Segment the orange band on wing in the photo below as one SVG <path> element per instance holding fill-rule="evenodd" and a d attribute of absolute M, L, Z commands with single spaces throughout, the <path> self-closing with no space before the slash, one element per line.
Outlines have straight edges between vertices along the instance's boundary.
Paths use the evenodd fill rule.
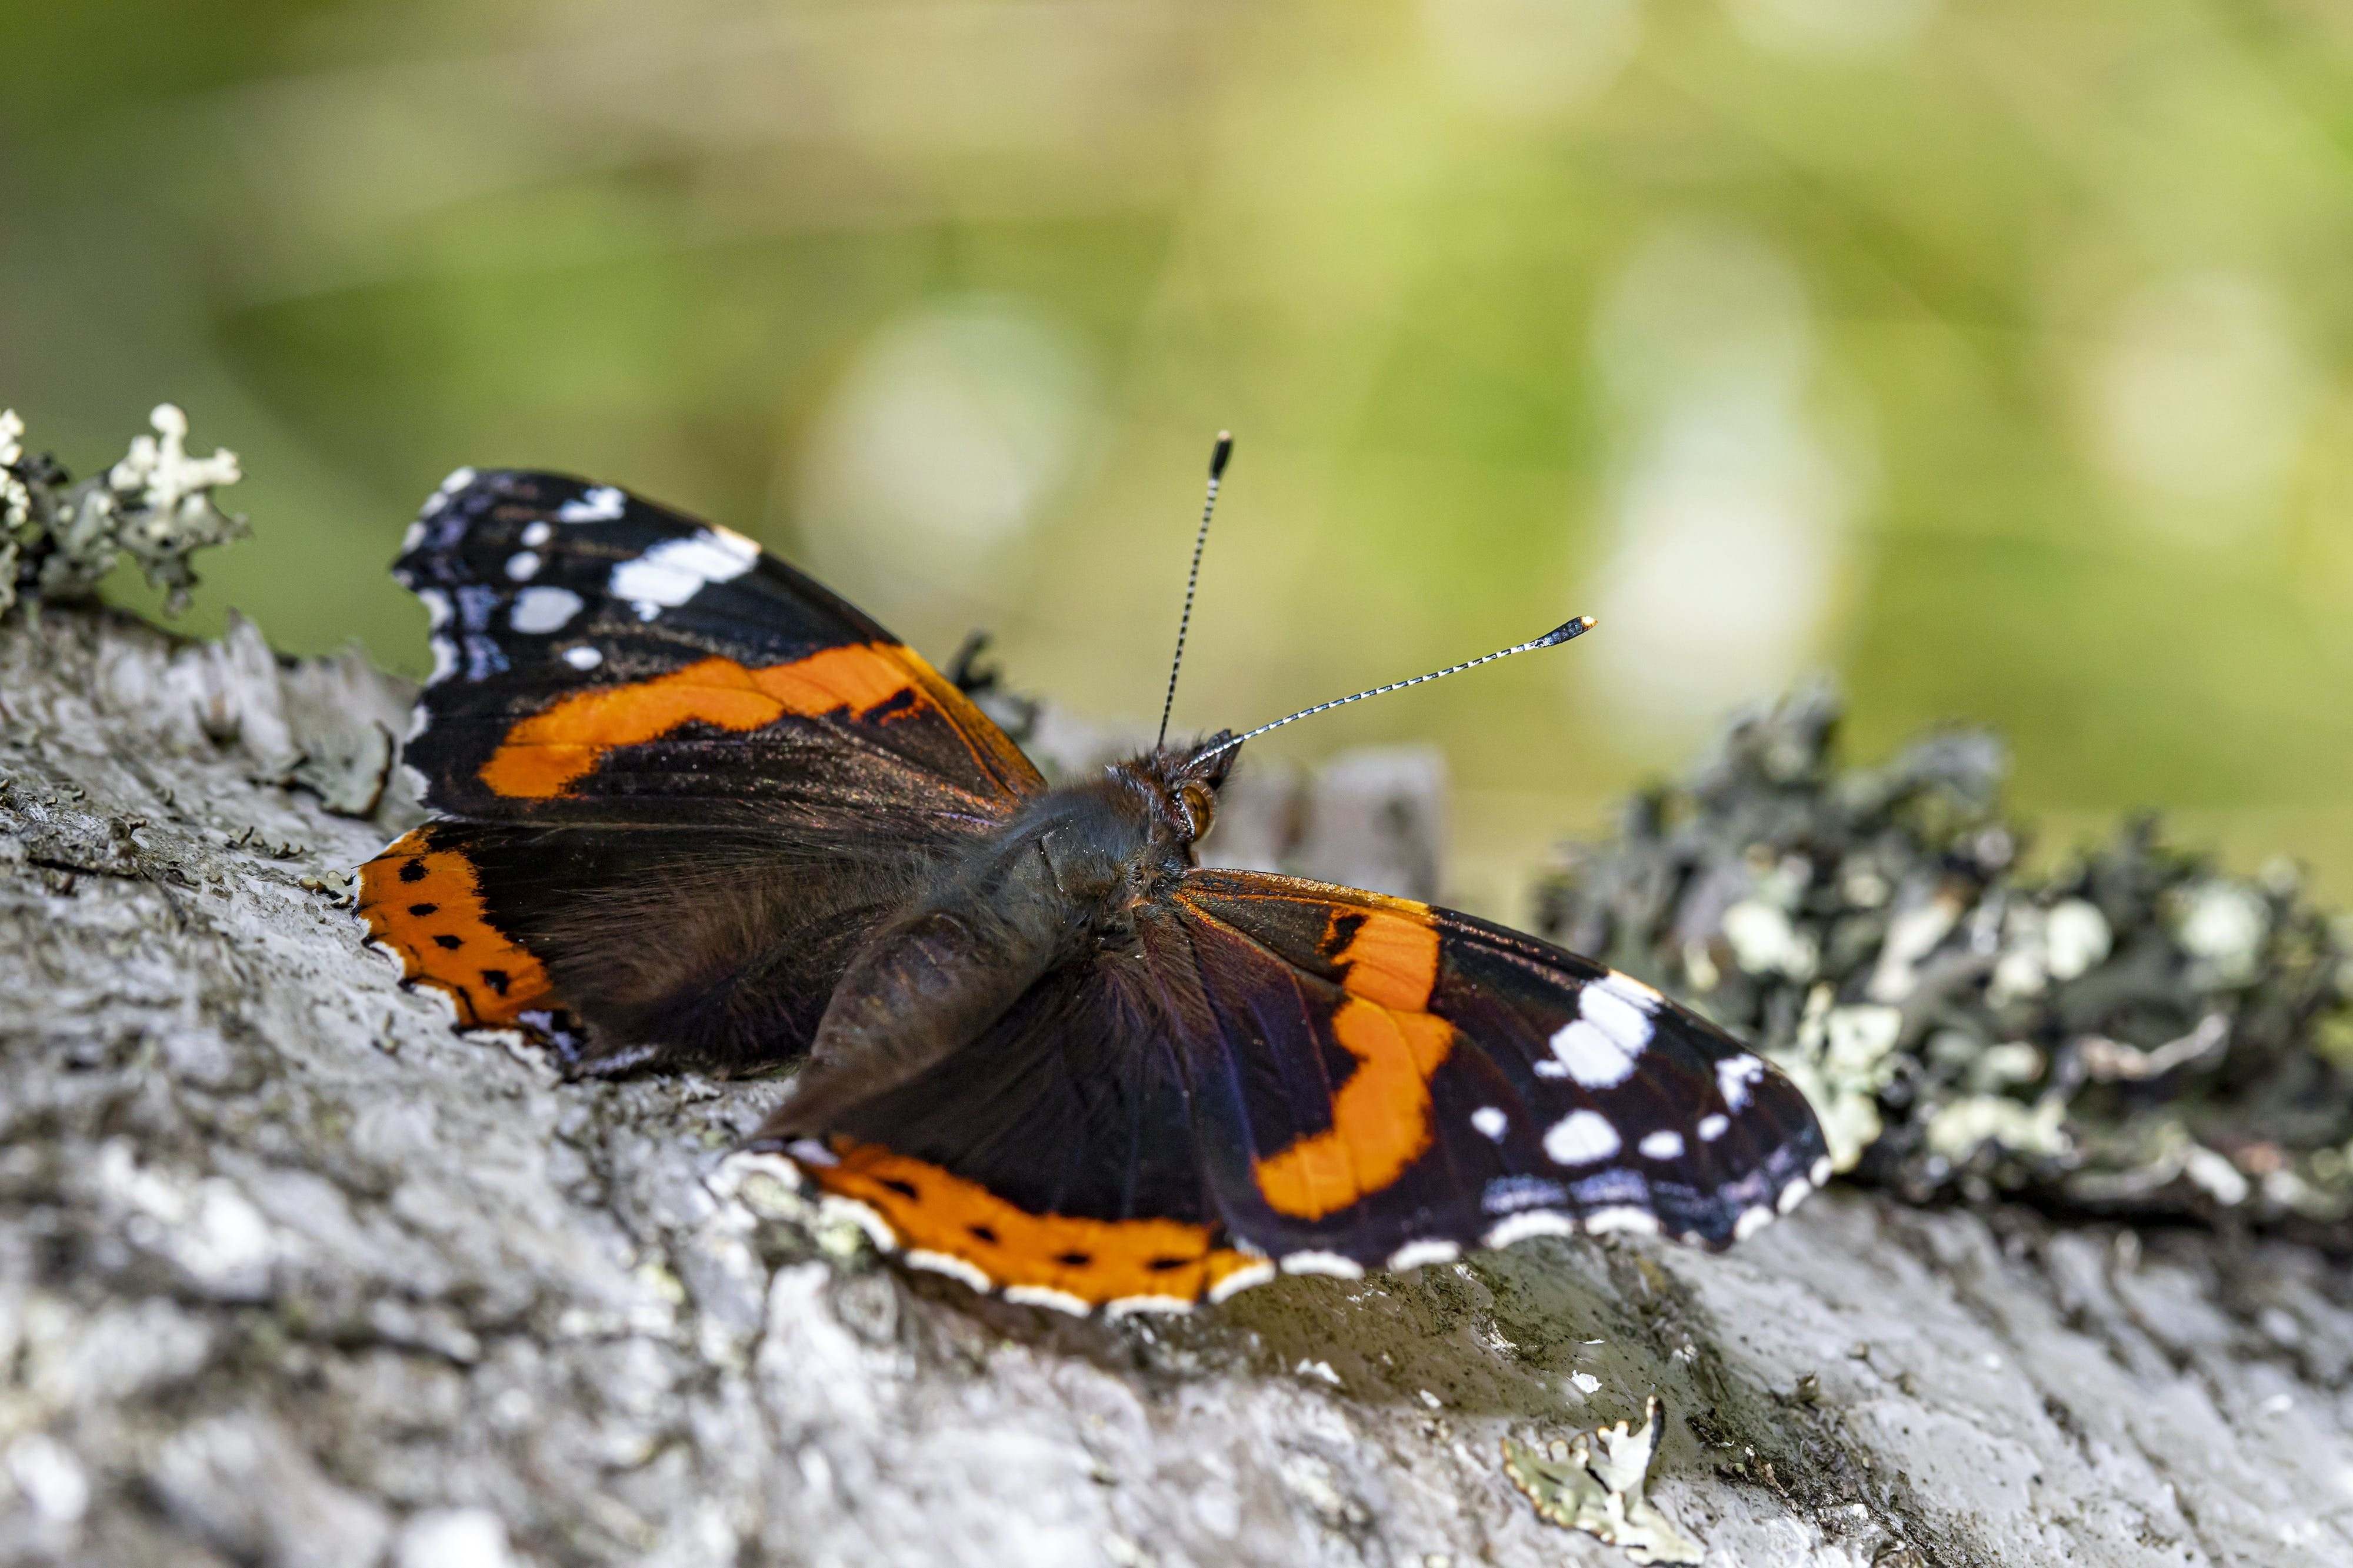
<path fill-rule="evenodd" d="M 1363 915 L 1345 948 L 1335 955 L 1335 962 L 1347 965 L 1340 982 L 1345 991 L 1393 1010 L 1419 1012 L 1426 1008 L 1436 984 L 1440 955 L 1440 934 L 1435 925 L 1427 918 L 1426 906 L 1406 906 L 1407 913 L 1379 908 Z M 1352 916 L 1357 911 L 1345 910 L 1341 914 Z"/>
<path fill-rule="evenodd" d="M 1331 1098 L 1331 1126 L 1255 1163 L 1253 1174 L 1269 1206 L 1284 1215 L 1313 1220 L 1350 1205 L 1394 1183 L 1432 1142 L 1430 1078 L 1448 1057 L 1455 1037 L 1451 1026 L 1426 1010 L 1439 973 L 1439 931 L 1426 918 L 1378 909 L 1362 918 L 1336 961 L 1347 965 L 1340 980 L 1347 997 L 1332 1017 L 1333 1035 L 1357 1065 Z"/>
<path fill-rule="evenodd" d="M 923 703 L 928 668 L 902 646 L 878 642 L 828 648 L 791 663 L 754 668 L 715 656 L 644 682 L 583 691 L 514 724 L 479 774 L 495 794 L 511 798 L 549 798 L 562 795 L 615 749 L 650 742 L 695 721 L 743 733 L 763 728 L 788 714 L 813 717 L 843 710 L 860 715 L 910 692 Z"/>
<path fill-rule="evenodd" d="M 523 1011 L 553 1007 L 550 981 L 541 962 L 491 925 L 480 897 L 474 866 L 460 850 L 433 848 L 422 829 L 407 834 L 362 868 L 358 909 L 374 938 L 401 958 L 407 981 L 434 986 L 450 996 L 464 1028 L 515 1025 Z"/>
<path fill-rule="evenodd" d="M 1112 1221 L 1030 1213 L 938 1166 L 871 1144 L 837 1138 L 838 1163 L 804 1167 L 822 1190 L 868 1205 L 886 1221 L 902 1247 L 945 1255 L 972 1266 L 997 1287 L 1024 1286 L 1056 1290 L 1092 1306 L 1137 1297 L 1198 1300 L 1220 1280 L 1261 1260 L 1214 1243 L 1208 1226 L 1169 1219 L 1144 1218 Z"/>

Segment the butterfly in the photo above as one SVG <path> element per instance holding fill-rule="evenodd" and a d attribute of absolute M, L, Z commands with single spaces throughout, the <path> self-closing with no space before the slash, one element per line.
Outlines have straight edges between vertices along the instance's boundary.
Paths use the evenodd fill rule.
<path fill-rule="evenodd" d="M 1822 1134 L 1802 1094 L 1751 1049 L 1644 984 L 1514 931 L 1416 900 L 1197 860 L 1243 736 L 1162 742 L 1098 775 L 1054 787 L 956 684 L 856 608 L 745 538 L 608 487 L 543 473 L 459 471 L 428 500 L 394 569 L 429 610 L 435 662 L 403 754 L 435 816 L 364 867 L 358 912 L 411 984 L 446 996 L 461 1028 L 522 1031 L 581 1076 L 691 1068 L 729 1077 L 799 1067 L 793 1090 L 749 1142 L 783 1155 L 902 1259 L 1012 1300 L 1081 1313 L 1186 1309 L 1286 1273 L 1406 1269 L 1544 1235 L 1625 1229 L 1721 1247 L 1792 1207 L 1830 1173 Z M 1567 639 L 1586 620 L 1508 653 Z"/>

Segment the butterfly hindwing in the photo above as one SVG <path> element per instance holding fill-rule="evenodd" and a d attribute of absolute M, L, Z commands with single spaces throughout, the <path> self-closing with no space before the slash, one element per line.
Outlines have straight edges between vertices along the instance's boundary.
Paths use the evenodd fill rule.
<path fill-rule="evenodd" d="M 795 1142 L 788 1150 L 819 1190 L 863 1206 L 885 1245 L 913 1263 L 1019 1300 L 1071 1311 L 1178 1310 L 1269 1275 L 1262 1260 L 1232 1246 L 1208 1197 L 1193 1143 L 1180 1044 L 1165 1024 L 1150 987 L 1123 970 L 1080 967 L 1048 977 L 983 1036 L 914 1079 L 853 1107 L 822 1141 Z"/>
<path fill-rule="evenodd" d="M 401 962 L 406 982 L 439 992 L 450 1000 L 461 1028 L 511 1027 L 553 1036 L 563 1032 L 554 1016 L 559 1007 L 545 963 L 494 920 L 488 904 L 481 869 L 460 826 L 435 823 L 407 833 L 364 867 L 358 908 L 374 941 Z"/>
<path fill-rule="evenodd" d="M 479 819 L 614 823 L 733 820 L 797 827 L 854 815 L 865 832 L 950 833 L 995 824 L 1043 781 L 1002 732 L 922 658 L 853 607 L 746 539 L 607 487 L 540 473 L 460 470 L 427 505 L 395 569 L 431 614 L 436 664 L 405 759 L 424 775 L 429 805 Z"/>
<path fill-rule="evenodd" d="M 1208 1179 L 1233 1234 L 1271 1255 L 1356 1266 L 1421 1261 L 1548 1231 L 1654 1229 L 1705 1246 L 1724 1246 L 1793 1204 L 1828 1173 L 1821 1133 L 1800 1092 L 1746 1047 L 1645 985 L 1522 934 L 1420 903 L 1253 872 L 1205 870 L 1189 874 L 1177 896 L 1200 984 L 1217 1018 L 1213 1037 L 1193 1041 L 1195 1108 Z"/>
<path fill-rule="evenodd" d="M 776 1066 L 802 1053 L 858 941 L 908 898 L 930 862 L 887 837 L 846 836 L 811 850 L 780 843 L 775 836 L 728 826 L 577 827 L 439 820 L 413 830 L 363 868 L 358 909 L 375 942 L 401 962 L 406 980 L 448 996 L 462 1027 L 512 1028 L 547 1038 L 571 1068 L 604 1073 L 658 1067 L 743 1071 Z"/>

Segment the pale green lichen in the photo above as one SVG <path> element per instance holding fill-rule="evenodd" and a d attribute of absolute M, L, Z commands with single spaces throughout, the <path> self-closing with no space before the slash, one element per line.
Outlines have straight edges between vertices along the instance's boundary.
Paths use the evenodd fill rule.
<path fill-rule="evenodd" d="M 1636 1429 L 1624 1421 L 1537 1447 L 1505 1437 L 1502 1443 L 1505 1475 L 1548 1522 L 1586 1532 L 1625 1550 L 1631 1561 L 1643 1564 L 1695 1564 L 1704 1561 L 1705 1546 L 1684 1533 L 1644 1495 L 1648 1474 L 1656 1454 L 1662 1429 L 1662 1404 L 1655 1394 L 1647 1401 L 1643 1424 Z"/>
<path fill-rule="evenodd" d="M 2113 933 L 2099 908 L 2081 899 L 2067 899 L 2046 910 L 2031 903 L 2013 904 L 2005 916 L 2001 951 L 1993 968 L 1988 997 L 1998 1005 L 2042 995 L 2052 984 L 2072 981 L 2107 957 L 2113 947 Z"/>
<path fill-rule="evenodd" d="M 225 449 L 193 457 L 186 447 L 187 421 L 180 408 L 166 403 L 152 411 L 153 432 L 134 437 L 126 455 L 103 475 L 76 482 L 52 457 L 27 457 L 23 443 L 25 425 L 13 410 L 0 412 L 0 613 L 23 598 L 58 603 L 89 597 L 125 555 L 135 562 L 151 583 L 165 591 L 167 614 L 183 610 L 196 579 L 189 563 L 194 552 L 244 535 L 245 519 L 220 510 L 213 494 L 242 478 L 237 457 Z"/>
<path fill-rule="evenodd" d="M 2271 926 L 2270 910 L 2262 896 L 2253 889 L 2213 878 L 2183 889 L 2173 901 L 2174 931 L 2181 948 L 2193 959 L 2200 983 L 2211 985 L 2243 985 L 2254 977 Z"/>
<path fill-rule="evenodd" d="M 26 427 L 14 409 L 0 410 L 0 611 L 5 611 L 16 597 L 21 558 L 35 536 L 32 490 L 18 470 L 26 465 L 22 439 Z"/>
<path fill-rule="evenodd" d="M 1641 798 L 1614 843 L 1571 847 L 1539 895 L 1544 933 L 1665 987 L 1758 1047 L 1793 1078 L 1819 1113 L 1837 1169 L 1912 1197 L 2023 1195 L 2064 1209 L 2157 1215 L 2223 1215 L 2353 1247 L 2353 930 L 2309 904 L 2290 865 L 2242 878 L 2161 842 L 2152 823 L 2138 821 L 2048 875 L 2023 868 L 2024 828 L 2000 814 L 2001 751 L 1986 736 L 1936 736 L 1877 768 L 1843 768 L 1833 754 L 1838 703 L 1819 689 L 1743 716 L 1689 782 Z"/>
<path fill-rule="evenodd" d="M 1794 1041 L 1788 1046 L 1766 1054 L 1795 1081 L 1818 1112 L 1835 1172 L 1851 1172 L 1884 1128 L 1878 1103 L 1900 1065 L 1895 1054 L 1904 1018 L 1899 1008 L 1864 1002 L 1835 1008 L 1833 986 L 1820 984 L 1812 988 Z"/>
<path fill-rule="evenodd" d="M 1819 964 L 1819 952 L 1810 935 L 1797 929 L 1785 910 L 1764 899 L 1750 898 L 1734 905 L 1724 912 L 1719 927 L 1739 967 L 1752 973 L 1776 973 L 1801 982 L 1812 978 Z"/>
<path fill-rule="evenodd" d="M 2048 1096 L 2029 1105 L 1986 1093 L 1957 1098 L 1936 1108 L 1926 1126 L 1926 1143 L 1930 1152 L 1957 1165 L 1967 1162 L 1989 1145 L 2016 1154 L 2057 1158 L 2067 1154 L 2072 1147 L 2064 1127 L 2065 1101 Z"/>

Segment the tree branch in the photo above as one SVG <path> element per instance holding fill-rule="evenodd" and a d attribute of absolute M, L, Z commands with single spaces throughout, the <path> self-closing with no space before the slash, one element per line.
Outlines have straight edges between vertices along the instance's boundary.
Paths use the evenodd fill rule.
<path fill-rule="evenodd" d="M 535 1057 L 452 1034 L 444 1010 L 364 949 L 339 888 L 414 807 L 359 787 L 409 693 L 353 660 L 282 668 L 247 627 L 217 645 L 183 644 L 115 616 L 57 609 L 0 631 L 0 1562 L 116 1564 L 890 1563 L 1554 1563 L 1624 1558 L 1542 1521 L 1504 1474 L 1501 1438 L 1542 1444 L 1664 1401 L 1668 1423 L 1650 1495 L 1721 1564 L 2314 1563 L 2353 1560 L 2353 1454 L 2337 1398 L 2353 1360 L 2353 1316 L 2338 1273 L 2289 1243 L 2052 1226 L 2028 1214 L 1917 1211 L 1837 1189 L 1721 1258 L 1642 1242 L 1544 1241 L 1400 1278 L 1289 1279 L 1187 1319 L 1076 1323 L 888 1269 L 786 1186 L 773 1163 L 723 1157 L 779 1090 L 691 1078 L 566 1084 Z"/>

